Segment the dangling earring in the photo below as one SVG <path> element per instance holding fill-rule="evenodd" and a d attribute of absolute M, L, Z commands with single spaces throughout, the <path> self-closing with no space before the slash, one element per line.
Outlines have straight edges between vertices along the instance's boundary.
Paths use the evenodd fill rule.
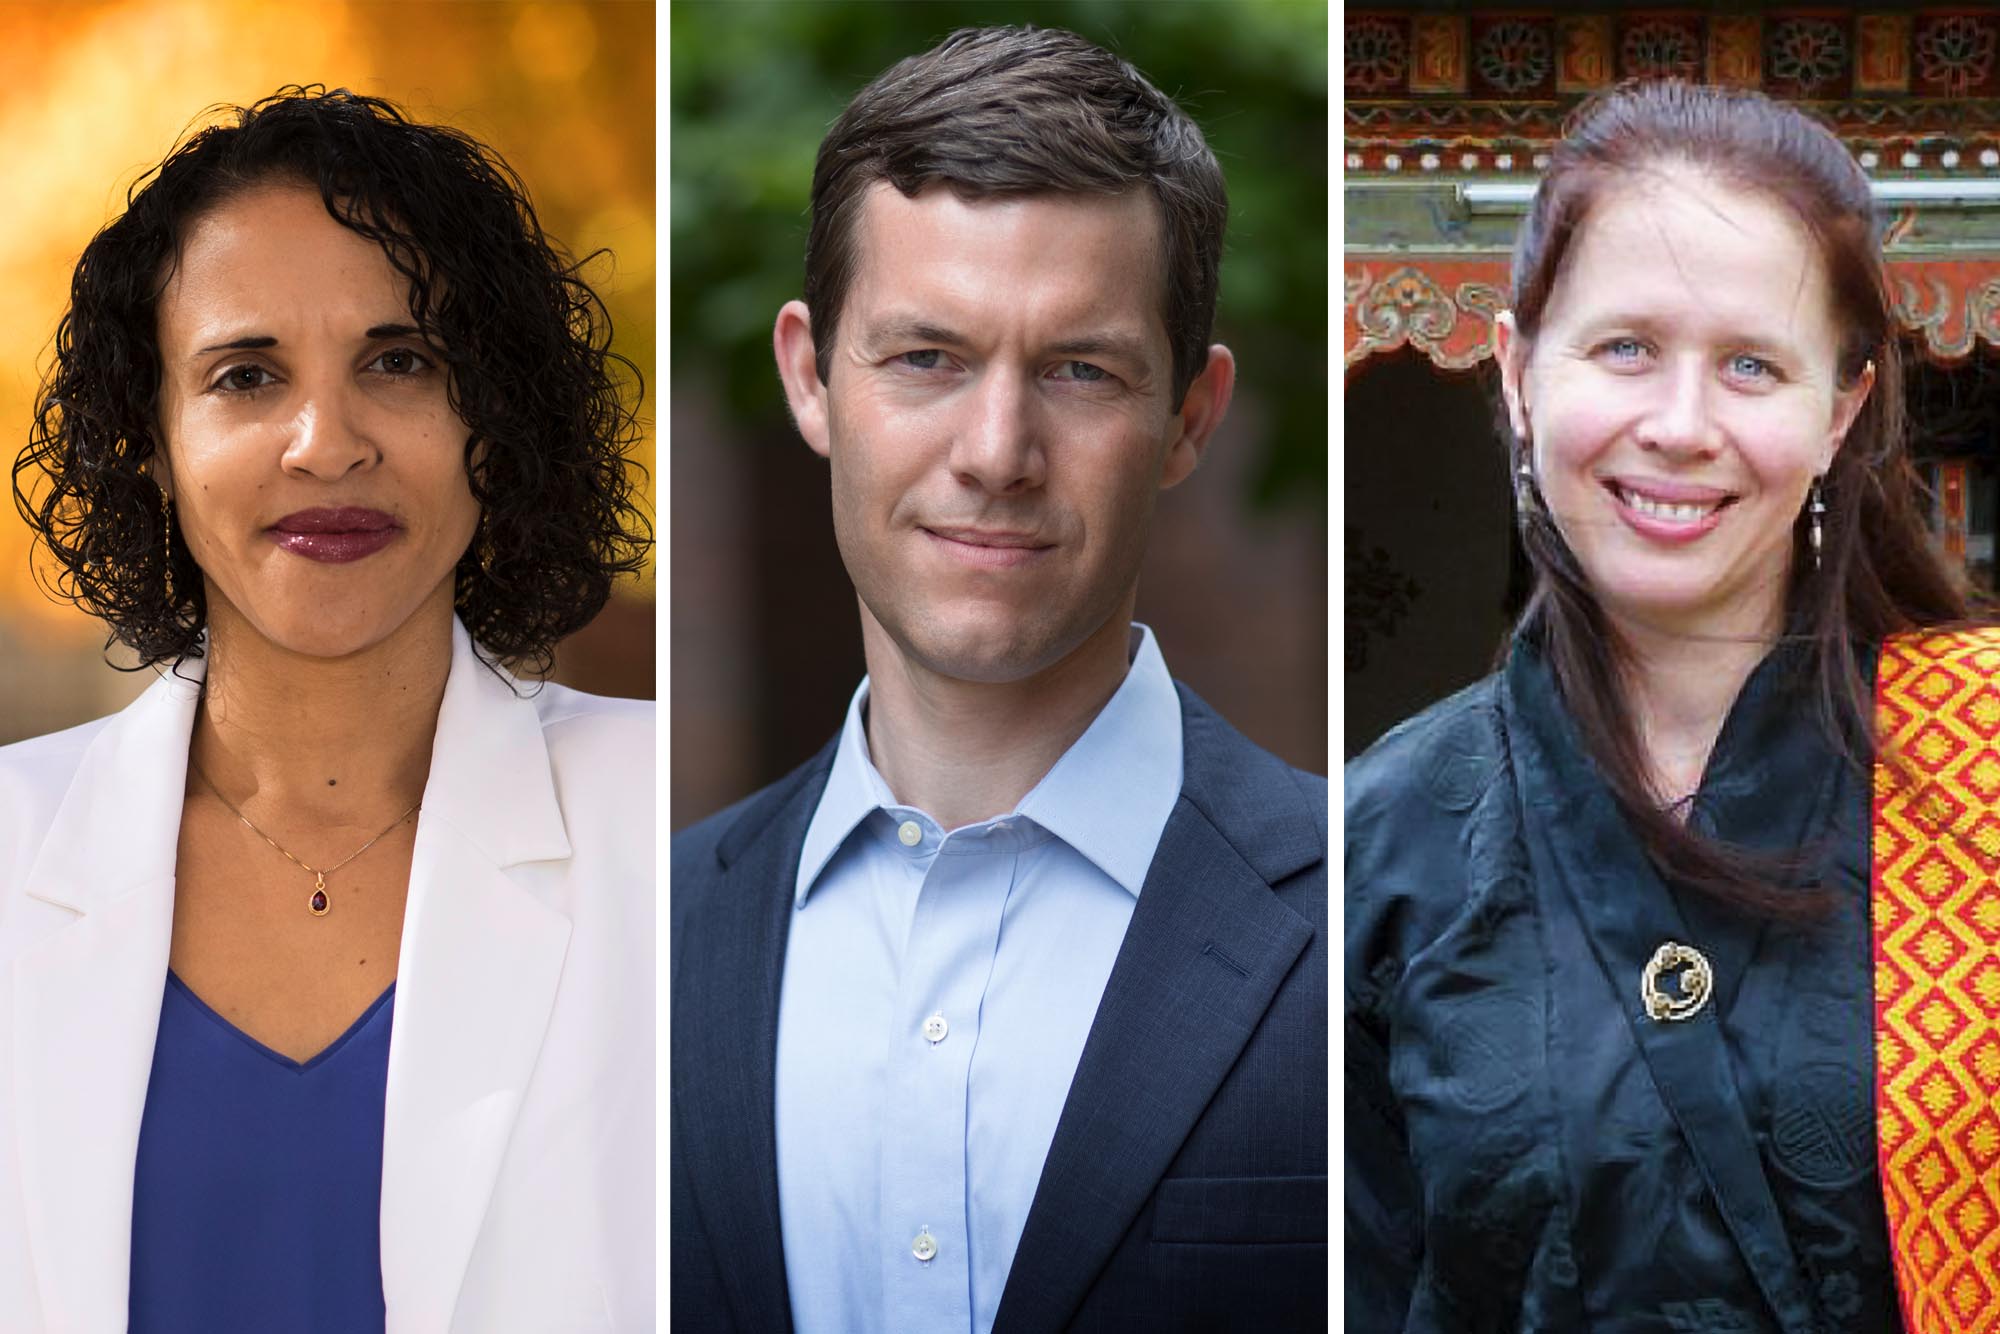
<path fill-rule="evenodd" d="M 1524 458 L 1517 467 L 1514 478 L 1515 497 L 1518 516 L 1523 523 L 1540 508 L 1536 493 L 1534 476 L 1531 464 Z"/>
<path fill-rule="evenodd" d="M 477 560 L 482 573 L 491 578 L 495 558 L 490 521 L 486 514 L 482 513 L 476 538 Z"/>
<path fill-rule="evenodd" d="M 168 601 L 170 605 L 176 601 L 176 594 L 172 569 L 173 559 L 171 537 L 171 503 L 165 491 L 161 489 L 160 494 L 161 500 L 163 547 L 165 562 L 165 587 Z"/>
<path fill-rule="evenodd" d="M 1813 478 L 1810 486 L 1808 507 L 1809 521 L 1809 540 L 1814 570 L 1819 571 L 1822 567 L 1823 530 L 1822 517 L 1826 512 L 1822 475 Z"/>

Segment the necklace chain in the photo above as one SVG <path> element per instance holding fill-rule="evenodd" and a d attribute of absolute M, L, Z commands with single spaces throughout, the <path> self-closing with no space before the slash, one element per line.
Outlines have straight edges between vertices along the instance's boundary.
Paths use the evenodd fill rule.
<path fill-rule="evenodd" d="M 325 915 L 328 904 L 325 896 L 327 876 L 343 868 L 368 850 L 420 809 L 421 803 L 414 804 L 369 840 L 340 861 L 324 869 L 312 867 L 288 851 L 267 833 L 254 824 L 243 812 L 227 799 L 201 769 L 190 761 L 190 769 L 219 801 L 245 826 L 294 864 L 315 876 L 315 893 L 308 906 L 314 915 Z"/>

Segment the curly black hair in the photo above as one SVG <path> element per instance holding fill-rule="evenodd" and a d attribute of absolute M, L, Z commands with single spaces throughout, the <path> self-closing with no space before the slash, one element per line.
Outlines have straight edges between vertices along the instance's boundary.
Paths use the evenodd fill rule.
<path fill-rule="evenodd" d="M 520 177 L 492 150 L 457 129 L 413 122 L 388 100 L 295 84 L 249 106 L 218 108 L 233 119 L 201 129 L 131 187 L 125 213 L 98 232 L 78 260 L 29 438 L 12 471 L 16 504 L 56 560 L 50 592 L 100 617 L 145 666 L 199 656 L 206 613 L 203 581 L 183 542 L 162 532 L 173 521 L 148 468 L 160 441 L 157 307 L 190 222 L 237 193 L 278 180 L 315 186 L 334 220 L 377 244 L 410 285 L 412 318 L 446 363 L 451 406 L 470 428 L 464 449 L 471 490 L 482 509 L 479 534 L 456 566 L 454 605 L 474 639 L 495 655 L 546 675 L 557 641 L 588 623 L 607 601 L 615 576 L 641 569 L 653 529 L 636 505 L 625 455 L 638 435 L 643 378 L 634 363 L 612 351 L 609 315 L 576 261 L 543 234 Z"/>

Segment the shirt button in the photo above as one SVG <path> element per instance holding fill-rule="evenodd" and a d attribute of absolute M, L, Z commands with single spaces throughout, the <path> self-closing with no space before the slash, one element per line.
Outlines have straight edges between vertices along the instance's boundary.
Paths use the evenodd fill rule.
<path fill-rule="evenodd" d="M 934 1014 L 925 1021 L 923 1028 L 924 1036 L 933 1044 L 941 1042 L 948 1034 L 948 1023 L 942 1014 Z"/>
<path fill-rule="evenodd" d="M 912 820 L 906 820 L 899 825 L 898 834 L 900 842 L 907 847 L 915 847 L 922 839 L 922 830 L 918 823 Z"/>
<path fill-rule="evenodd" d="M 929 1234 L 926 1226 L 915 1238 L 912 1245 L 912 1254 L 918 1261 L 927 1263 L 935 1257 L 938 1249 L 935 1239 Z"/>

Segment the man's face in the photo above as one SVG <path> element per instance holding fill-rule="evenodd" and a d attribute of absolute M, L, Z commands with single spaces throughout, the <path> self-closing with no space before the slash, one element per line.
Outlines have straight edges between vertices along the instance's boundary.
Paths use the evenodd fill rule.
<path fill-rule="evenodd" d="M 1203 378 L 1182 414 L 1173 400 L 1171 352 L 1162 315 L 1159 217 L 1149 194 L 1032 196 L 968 201 L 939 186 L 910 199 L 883 182 L 865 196 L 856 227 L 856 263 L 825 384 L 790 384 L 803 435 L 830 460 L 833 514 L 839 548 L 862 605 L 865 634 L 886 637 L 909 664 L 952 679 L 986 682 L 1022 681 L 1062 662 L 1094 637 L 1123 639 L 1157 494 L 1189 474 L 1228 393 L 1229 366 Z M 783 316 L 778 349 L 786 362 Z"/>

